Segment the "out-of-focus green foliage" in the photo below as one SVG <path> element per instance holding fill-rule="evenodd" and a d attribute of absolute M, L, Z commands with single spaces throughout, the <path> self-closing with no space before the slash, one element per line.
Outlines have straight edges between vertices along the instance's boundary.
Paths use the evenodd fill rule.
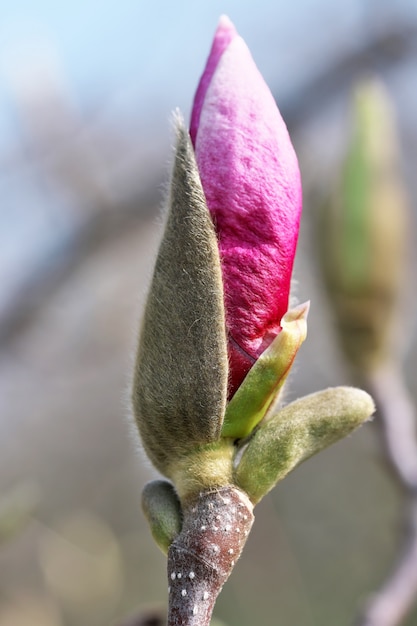
<path fill-rule="evenodd" d="M 32 520 L 32 516 L 36 509 L 39 499 L 39 492 L 37 488 L 34 484 L 26 483 L 18 485 L 7 492 L 0 495 L 0 545 L 11 540 L 22 532 Z"/>
<path fill-rule="evenodd" d="M 404 339 L 397 328 L 394 334 L 394 325 L 400 321 L 400 299 L 405 283 L 405 261 L 408 202 L 403 180 L 394 111 L 388 93 L 382 84 L 375 79 L 358 84 L 354 92 L 352 104 L 352 130 L 344 164 L 332 195 L 325 204 L 319 230 L 322 266 L 345 354 L 358 367 L 368 369 L 374 367 L 402 345 Z"/>

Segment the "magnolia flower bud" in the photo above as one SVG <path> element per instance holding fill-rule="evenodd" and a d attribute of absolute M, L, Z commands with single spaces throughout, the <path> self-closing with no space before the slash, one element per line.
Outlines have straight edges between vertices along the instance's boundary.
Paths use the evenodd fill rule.
<path fill-rule="evenodd" d="M 185 131 L 180 125 L 169 201 L 170 210 L 146 307 L 135 372 L 133 400 L 135 414 L 146 452 L 158 469 L 181 485 L 176 487 L 183 493 L 212 484 L 226 484 L 230 477 L 229 462 L 233 452 L 221 439 L 246 437 L 263 417 L 269 406 L 277 400 L 298 350 L 306 335 L 306 309 L 287 312 L 292 268 L 298 235 L 301 206 L 301 186 L 297 160 L 286 128 L 270 91 L 256 67 L 246 45 L 227 18 L 223 17 L 215 36 L 213 46 L 194 101 L 190 134 L 195 146 L 195 155 Z M 225 417 L 227 378 L 229 398 L 233 396 Z M 227 461 L 221 470 L 220 457 Z"/>
<path fill-rule="evenodd" d="M 278 411 L 277 402 L 300 345 L 306 337 L 308 304 L 288 311 L 289 291 L 301 209 L 301 189 L 298 165 L 288 134 L 271 94 L 258 71 L 247 48 L 227 18 L 222 18 L 194 101 L 190 136 L 179 122 L 167 220 L 146 305 L 133 384 L 133 406 L 144 448 L 155 467 L 173 482 L 157 481 L 145 487 L 142 504 L 156 542 L 168 556 L 169 596 L 168 626 L 208 626 L 216 597 L 240 555 L 253 522 L 253 505 L 297 464 L 351 431 L 370 415 L 374 407 L 368 395 L 356 390 L 330 390 L 301 400 Z"/>

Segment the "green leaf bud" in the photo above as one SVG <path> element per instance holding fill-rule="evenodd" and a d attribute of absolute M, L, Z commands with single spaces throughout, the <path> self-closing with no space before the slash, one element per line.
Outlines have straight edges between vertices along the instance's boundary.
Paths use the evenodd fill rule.
<path fill-rule="evenodd" d="M 239 439 L 248 436 L 265 415 L 269 407 L 276 403 L 282 390 L 299 348 L 307 335 L 307 316 L 309 308 L 309 303 L 305 303 L 287 312 L 281 321 L 282 330 L 278 334 L 273 341 L 257 360 L 230 401 L 227 407 L 221 436 Z"/>
<path fill-rule="evenodd" d="M 166 481 L 160 480 L 156 480 L 145 485 L 142 495 L 142 507 L 146 518 L 150 526 L 152 535 L 164 554 L 167 554 L 168 548 L 181 531 L 182 521 L 182 514 L 180 501 L 172 485 Z"/>
<path fill-rule="evenodd" d="M 255 504 L 294 468 L 304 460 L 349 434 L 371 416 L 374 411 L 373 399 L 365 392 L 351 387 L 336 387 L 306 396 L 286 406 L 261 424 L 250 439 L 235 471 L 236 484 L 244 490 Z"/>

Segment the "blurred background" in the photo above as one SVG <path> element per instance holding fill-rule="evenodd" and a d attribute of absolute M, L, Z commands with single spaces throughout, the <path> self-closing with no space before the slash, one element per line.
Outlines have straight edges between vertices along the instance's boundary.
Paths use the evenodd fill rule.
<path fill-rule="evenodd" d="M 415 0 L 340 0 L 304 0 L 272 3 L 267 0 L 154 1 L 128 0 L 53 2 L 49 0 L 0 0 L 0 620 L 1 626 L 116 626 L 135 610 L 166 604 L 165 558 L 154 545 L 140 509 L 141 487 L 156 475 L 141 454 L 129 417 L 129 380 L 138 324 L 161 232 L 161 208 L 171 152 L 171 111 L 179 107 L 188 120 L 193 96 L 220 14 L 227 13 L 249 46 L 287 121 L 300 161 L 304 184 L 304 213 L 296 264 L 297 298 L 312 301 L 308 340 L 303 346 L 287 394 L 288 400 L 333 385 L 351 383 L 351 376 L 341 356 L 317 262 L 317 210 L 336 178 L 349 134 L 351 87 L 362 76 L 376 73 L 386 85 L 397 112 L 405 180 L 411 197 L 410 250 L 416 244 L 417 142 L 417 5 Z M 298 468 L 256 508 L 256 524 L 243 555 L 219 599 L 215 613 L 229 625 L 300 626 L 348 626 L 369 594 L 382 582 L 396 552 L 403 525 L 402 494 L 386 469 L 377 430 L 368 424 L 356 434 Z M 416 294 L 416 258 L 409 256 L 410 284 L 407 307 L 405 375 L 412 396 L 417 399 Z M 417 612 L 406 623 L 417 624 Z"/>

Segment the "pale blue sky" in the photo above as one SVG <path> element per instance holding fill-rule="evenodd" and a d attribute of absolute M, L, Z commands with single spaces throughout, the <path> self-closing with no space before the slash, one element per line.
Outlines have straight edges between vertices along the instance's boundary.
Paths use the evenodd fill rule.
<path fill-rule="evenodd" d="M 291 80 L 310 71 L 310 65 L 319 62 L 332 44 L 342 44 L 361 38 L 363 26 L 369 20 L 376 22 L 390 12 L 391 3 L 383 0 L 346 0 L 335 3 L 331 0 L 297 0 L 272 2 L 268 0 L 134 0 L 74 0 L 70 1 L 44 0 L 0 0 L 0 79 L 5 91 L 4 64 L 17 57 L 30 66 L 32 50 L 44 40 L 55 48 L 65 71 L 76 89 L 85 93 L 113 85 L 114 89 L 130 87 L 143 91 L 143 100 L 165 94 L 171 102 L 181 90 L 192 90 L 202 68 L 219 15 L 227 12 L 246 40 L 266 79 Z M 405 10 L 417 14 L 417 2 L 413 0 L 400 0 L 394 3 L 394 11 Z"/>
<path fill-rule="evenodd" d="M 360 42 L 363 19 L 376 3 L 369 0 L 351 0 L 335 3 L 330 0 L 299 0 L 275 2 L 268 0 L 151 0 L 87 0 L 58 1 L 54 0 L 0 0 L 0 131 L 4 141 L 13 131 L 13 89 L 10 85 L 10 73 L 23 66 L 28 73 L 42 48 L 54 50 L 71 87 L 80 99 L 116 97 L 130 92 L 139 114 L 161 114 L 164 109 L 187 108 L 210 46 L 211 39 L 220 13 L 228 13 L 247 42 L 257 63 L 268 82 L 273 81 L 276 88 L 285 90 L 302 81 L 318 67 L 338 45 L 354 45 L 354 39 Z M 402 0 L 401 5 L 412 7 L 414 0 Z M 380 0 L 379 9 L 386 4 Z"/>

